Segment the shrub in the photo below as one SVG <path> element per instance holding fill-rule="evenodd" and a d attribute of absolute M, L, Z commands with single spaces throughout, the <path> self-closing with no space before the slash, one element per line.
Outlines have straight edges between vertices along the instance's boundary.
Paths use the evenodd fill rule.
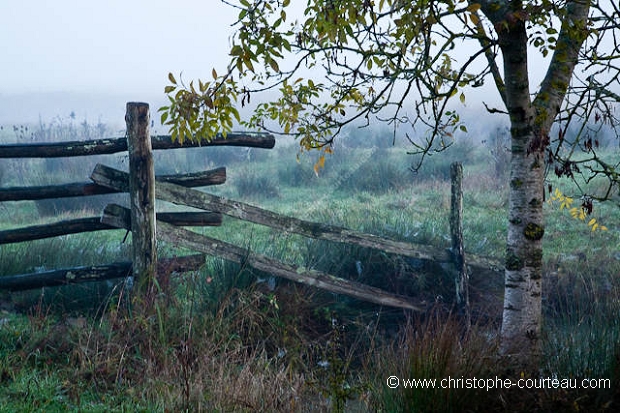
<path fill-rule="evenodd" d="M 487 334 L 477 328 L 463 333 L 463 327 L 455 317 L 442 315 L 440 311 L 435 310 L 423 319 L 408 322 L 396 341 L 389 348 L 378 350 L 374 356 L 374 376 L 381 379 L 376 384 L 373 403 L 376 411 L 413 412 L 433 412 L 494 411 L 488 403 L 494 394 L 483 389 L 444 389 L 439 386 L 424 388 L 425 387 L 404 386 L 401 381 L 399 388 L 387 388 L 386 379 L 392 375 L 402 379 L 439 380 L 450 377 L 452 378 L 493 377 L 493 357 L 496 352 L 495 342 L 487 339 Z"/>

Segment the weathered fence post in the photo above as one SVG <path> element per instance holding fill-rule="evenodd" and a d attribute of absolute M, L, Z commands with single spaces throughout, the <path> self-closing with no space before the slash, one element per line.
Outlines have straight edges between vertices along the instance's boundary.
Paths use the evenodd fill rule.
<path fill-rule="evenodd" d="M 463 192 L 462 188 L 463 170 L 461 162 L 454 162 L 451 166 L 450 170 L 451 178 L 451 201 L 450 224 L 452 243 L 452 252 L 456 269 L 455 278 L 456 300 L 458 306 L 465 316 L 467 325 L 470 325 L 469 297 L 468 290 L 468 282 L 469 278 L 464 255 L 462 215 L 463 215 Z"/>
<path fill-rule="evenodd" d="M 131 210 L 131 217 L 133 274 L 139 288 L 143 292 L 147 290 L 154 280 L 157 262 L 156 253 L 155 186 L 155 178 L 150 133 L 150 116 L 148 103 L 128 102 L 126 112 L 127 138 L 128 144 L 130 177 L 129 182 Z"/>

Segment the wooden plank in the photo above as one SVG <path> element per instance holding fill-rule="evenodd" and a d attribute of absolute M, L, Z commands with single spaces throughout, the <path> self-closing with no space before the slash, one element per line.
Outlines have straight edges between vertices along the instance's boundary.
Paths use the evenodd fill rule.
<path fill-rule="evenodd" d="M 210 141 L 205 139 L 199 140 L 185 140 L 182 145 L 177 141 L 172 141 L 171 135 L 159 135 L 152 138 L 153 150 L 168 149 L 177 149 L 208 146 L 230 146 L 256 148 L 271 149 L 275 146 L 275 137 L 269 133 L 241 132 L 230 132 L 225 137 L 219 134 Z"/>
<path fill-rule="evenodd" d="M 0 158 L 46 158 L 63 157 L 84 156 L 119 153 L 127 150 L 127 143 L 125 138 L 111 138 L 109 139 L 104 139 L 84 141 L 56 142 L 50 143 L 28 144 L 8 144 L 0 146 Z"/>
<path fill-rule="evenodd" d="M 31 200 L 50 199 L 107 194 L 120 192 L 113 189 L 90 182 L 57 185 L 41 186 L 0 188 L 0 202 L 9 201 Z M 156 176 L 156 180 L 173 183 L 188 187 L 198 187 L 223 184 L 226 180 L 226 167 L 221 167 L 212 170 L 192 173 Z"/>
<path fill-rule="evenodd" d="M 42 158 L 67 157 L 112 154 L 129 150 L 126 138 L 109 138 L 109 139 L 31 144 L 10 144 L 0 145 L 0 158 Z M 275 147 L 275 138 L 272 134 L 264 133 L 238 132 L 229 132 L 225 138 L 220 133 L 210 141 L 205 139 L 198 141 L 185 140 L 182 146 L 176 141 L 172 141 L 171 135 L 163 135 L 152 137 L 153 150 L 188 148 L 208 146 L 238 146 L 269 149 Z"/>
<path fill-rule="evenodd" d="M 227 175 L 225 167 L 220 167 L 215 169 L 211 170 L 192 173 L 156 176 L 156 180 L 160 181 L 173 183 L 187 187 L 196 187 L 225 184 Z"/>
<path fill-rule="evenodd" d="M 199 226 L 221 226 L 222 222 L 222 214 L 213 212 L 208 212 L 164 212 L 156 213 L 156 219 L 178 226 L 190 226 L 194 227 Z"/>
<path fill-rule="evenodd" d="M 117 193 L 117 191 L 89 182 L 75 183 L 57 185 L 21 187 L 16 187 L 0 188 L 0 202 L 9 201 L 34 200 L 83 196 Z"/>
<path fill-rule="evenodd" d="M 169 213 L 161 212 L 156 214 L 156 219 L 178 226 L 220 226 L 222 221 L 222 216 L 220 213 L 206 212 L 177 212 Z M 102 216 L 99 220 L 105 225 L 111 226 L 115 228 L 121 227 L 126 229 L 130 229 L 131 215 L 130 210 L 117 204 L 109 204 L 104 208 Z M 114 219 L 110 220 L 113 216 Z"/>
<path fill-rule="evenodd" d="M 155 202 L 155 182 L 154 163 L 150 138 L 150 119 L 149 104 L 140 102 L 128 102 L 126 116 L 129 159 L 129 188 L 131 211 L 132 253 L 133 273 L 140 291 L 144 292 L 151 288 L 155 280 L 157 260 Z"/>
<path fill-rule="evenodd" d="M 156 196 L 160 199 L 174 203 L 217 212 L 247 221 L 271 227 L 285 232 L 294 233 L 313 238 L 345 243 L 350 243 L 391 253 L 415 258 L 443 262 L 452 262 L 452 255 L 448 250 L 431 246 L 397 241 L 382 237 L 331 225 L 306 221 L 282 215 L 237 201 L 233 201 L 222 197 L 168 183 L 156 182 Z M 98 184 L 121 190 L 127 186 L 127 173 L 99 164 L 98 164 L 90 177 Z M 468 265 L 486 269 L 499 270 L 503 267 L 501 263 L 492 259 L 470 255 L 468 259 Z"/>
<path fill-rule="evenodd" d="M 386 292 L 380 289 L 337 277 L 322 272 L 289 265 L 259 254 L 254 254 L 247 250 L 228 243 L 162 222 L 158 222 L 158 236 L 163 240 L 197 251 L 211 255 L 222 257 L 231 261 L 244 264 L 265 272 L 300 283 L 323 289 L 328 291 L 346 295 L 377 304 L 420 311 L 424 311 L 419 305 L 415 305 L 405 297 Z M 105 208 L 101 221 L 121 228 L 127 228 L 130 224 L 126 208 L 111 204 Z"/>
<path fill-rule="evenodd" d="M 125 277 L 131 275 L 131 262 L 121 262 L 104 265 L 78 267 L 74 268 L 45 271 L 37 273 L 24 274 L 7 276 L 0 277 L 0 289 L 4 289 L 13 291 L 33 289 L 36 288 L 58 286 L 82 282 L 101 281 L 109 279 Z"/>
<path fill-rule="evenodd" d="M 0 231 L 0 245 L 5 244 L 36 240 L 71 234 L 104 230 L 116 229 L 117 228 L 100 222 L 100 217 L 88 217 L 70 220 L 64 220 L 49 224 L 41 225 L 37 225 L 14 229 Z"/>
<path fill-rule="evenodd" d="M 97 216 L 68 220 L 64 220 L 53 223 L 25 227 L 0 231 L 0 245 L 30 241 L 55 237 L 64 235 L 105 230 L 117 229 L 117 226 L 111 226 L 101 222 L 101 218 Z M 183 226 L 220 226 L 222 222 L 222 214 L 211 212 L 173 212 L 171 213 L 156 213 L 157 219 L 176 225 Z"/>
<path fill-rule="evenodd" d="M 86 266 L 33 273 L 4 276 L 0 276 L 0 290 L 18 291 L 46 287 L 60 286 L 86 282 L 93 282 L 126 277 L 131 276 L 131 262 L 118 262 L 112 264 L 92 266 Z M 158 273 L 179 273 L 193 271 L 197 270 L 204 265 L 205 259 L 205 254 L 193 254 L 193 255 L 163 259 L 158 261 Z"/>
<path fill-rule="evenodd" d="M 159 223 L 159 236 L 164 240 L 200 252 L 225 258 L 225 259 L 246 265 L 265 272 L 300 283 L 333 292 L 346 295 L 369 302 L 381 305 L 418 311 L 426 311 L 419 305 L 415 305 L 410 299 L 390 293 L 377 288 L 341 278 L 322 272 L 286 264 L 262 255 L 252 253 L 247 250 L 219 240 L 205 236 L 165 223 Z"/>

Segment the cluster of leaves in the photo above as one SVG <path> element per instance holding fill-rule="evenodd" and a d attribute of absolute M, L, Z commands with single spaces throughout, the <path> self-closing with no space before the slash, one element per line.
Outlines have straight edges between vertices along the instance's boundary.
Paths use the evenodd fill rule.
<path fill-rule="evenodd" d="M 162 124 L 171 126 L 171 136 L 182 144 L 186 138 L 193 140 L 210 140 L 220 133 L 224 136 L 233 129 L 233 120 L 240 121 L 239 113 L 235 105 L 237 98 L 236 85 L 230 77 L 219 78 L 214 68 L 212 74 L 214 80 L 205 82 L 199 80 L 197 89 L 192 81 L 187 88 L 183 83 L 179 84 L 171 72 L 168 76 L 171 85 L 166 86 L 165 91 L 168 95 L 170 104 L 160 108 Z"/>
<path fill-rule="evenodd" d="M 415 1 L 411 2 L 354 0 L 308 1 L 303 13 L 303 20 L 289 21 L 290 0 L 238 0 L 234 3 L 225 2 L 239 10 L 227 72 L 219 77 L 214 73 L 214 83 L 199 83 L 198 87 L 178 85 L 173 75 L 168 76 L 172 85 L 166 87 L 171 104 L 161 109 L 163 123 L 171 126 L 173 135 L 181 140 L 194 133 L 212 135 L 229 127 L 227 121 L 238 116 L 232 107 L 238 100 L 242 107 L 250 103 L 252 94 L 271 89 L 279 91 L 279 98 L 258 104 L 249 120 L 240 122 L 241 126 L 275 131 L 274 124 L 278 125 L 278 132 L 298 137 L 301 151 L 317 149 L 325 153 L 331 151 L 332 140 L 344 126 L 356 122 L 369 122 L 371 116 L 390 122 L 394 128 L 420 120 L 432 129 L 431 135 L 417 148 L 422 151 L 429 150 L 435 138 L 451 137 L 456 130 L 467 131 L 457 113 L 447 109 L 447 101 L 456 96 L 465 104 L 464 88 L 470 85 L 481 86 L 486 70 L 479 74 L 467 73 L 472 62 L 493 46 L 489 44 L 466 62 L 457 64 L 449 55 L 457 41 L 477 40 L 485 35 L 476 28 L 481 22 L 478 13 L 480 3 L 469 4 L 464 0 L 441 2 Z M 300 68 L 319 69 L 326 74 L 323 82 L 316 82 L 300 72 Z M 455 17 L 466 27 L 453 30 L 442 21 L 449 16 Z M 320 155 L 317 170 L 326 158 Z M 434 145 L 435 149 L 449 146 L 445 144 Z M 405 102 L 411 99 L 413 104 L 405 108 Z"/>
<path fill-rule="evenodd" d="M 548 202 L 551 206 L 555 202 L 559 203 L 560 210 L 566 209 L 574 219 L 580 220 L 585 222 L 587 217 L 592 213 L 593 208 L 592 199 L 587 197 L 582 197 L 582 203 L 580 207 L 574 207 L 573 205 L 574 199 L 562 193 L 557 187 Z M 598 230 L 605 231 L 609 229 L 600 223 L 596 218 L 590 218 L 587 222 L 588 227 L 590 227 L 592 232 Z"/>

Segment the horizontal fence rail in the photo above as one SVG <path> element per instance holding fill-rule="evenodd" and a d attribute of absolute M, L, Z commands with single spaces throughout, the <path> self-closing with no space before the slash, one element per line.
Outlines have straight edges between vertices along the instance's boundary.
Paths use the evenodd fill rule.
<path fill-rule="evenodd" d="M 86 196 L 119 193 L 119 191 L 90 182 L 84 182 L 82 183 L 72 183 L 60 185 L 0 188 L 0 202 L 8 201 L 37 200 L 53 198 L 60 198 Z M 220 167 L 213 170 L 193 173 L 155 176 L 157 181 L 173 183 L 188 187 L 198 187 L 222 184 L 226 182 L 226 168 Z"/>
<path fill-rule="evenodd" d="M 37 240 L 78 233 L 117 229 L 118 228 L 102 223 L 100 215 L 95 217 L 80 218 L 69 220 L 64 220 L 53 223 L 19 228 L 0 231 L 0 245 L 14 243 Z M 161 212 L 156 214 L 156 218 L 160 220 L 174 225 L 185 226 L 220 226 L 222 222 L 222 214 L 213 212 Z"/>
<path fill-rule="evenodd" d="M 107 264 L 43 271 L 36 273 L 0 276 L 0 290 L 18 291 L 44 287 L 62 286 L 84 282 L 102 281 L 128 277 L 132 272 L 132 265 L 130 261 Z M 187 256 L 159 259 L 157 265 L 157 271 L 162 274 L 166 273 L 195 271 L 205 264 L 206 255 L 203 254 L 195 254 Z"/>
<path fill-rule="evenodd" d="M 118 153 L 128 151 L 127 138 L 115 138 L 84 141 L 61 142 L 32 144 L 10 144 L 0 145 L 0 158 L 44 158 L 67 157 L 99 155 Z M 197 141 L 185 140 L 181 145 L 177 140 L 173 141 L 170 135 L 162 135 L 151 137 L 152 150 L 176 149 L 212 146 L 236 146 L 271 149 L 275 146 L 275 138 L 272 134 L 262 133 L 230 132 L 225 137 L 220 134 L 210 140 L 205 139 Z"/>

